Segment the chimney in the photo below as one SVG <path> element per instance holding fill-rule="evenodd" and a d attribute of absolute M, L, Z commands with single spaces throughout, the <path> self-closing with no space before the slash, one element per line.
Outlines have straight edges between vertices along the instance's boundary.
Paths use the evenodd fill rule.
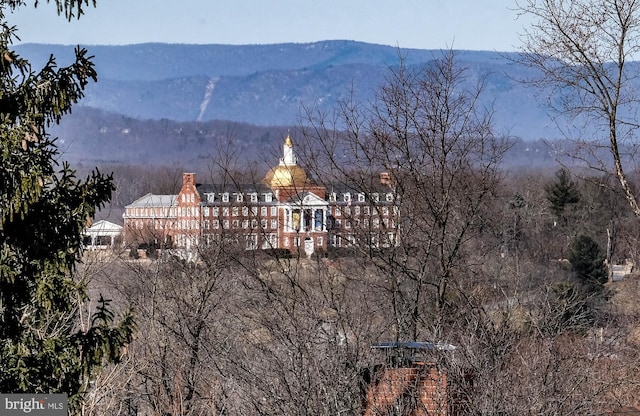
<path fill-rule="evenodd" d="M 195 185 L 195 173 L 183 173 L 183 186 L 188 185 Z"/>
<path fill-rule="evenodd" d="M 380 172 L 379 176 L 380 184 L 387 186 L 391 186 L 391 176 L 389 172 Z"/>
<path fill-rule="evenodd" d="M 426 342 L 388 342 L 373 345 L 372 348 L 386 353 L 386 363 L 375 367 L 365 387 L 364 408 L 363 416 L 383 416 L 394 414 L 395 410 L 400 410 L 402 415 L 419 416 L 449 416 L 449 404 L 447 388 L 447 372 L 434 363 L 425 360 L 423 354 L 429 350 L 451 351 L 456 348 L 447 344 L 437 344 Z"/>

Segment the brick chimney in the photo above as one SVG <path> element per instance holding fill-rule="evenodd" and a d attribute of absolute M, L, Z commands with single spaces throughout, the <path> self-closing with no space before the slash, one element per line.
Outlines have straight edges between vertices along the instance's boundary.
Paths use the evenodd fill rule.
<path fill-rule="evenodd" d="M 386 186 L 391 186 L 392 184 L 391 176 L 389 172 L 380 172 L 379 177 L 380 184 Z"/>
<path fill-rule="evenodd" d="M 434 363 L 423 361 L 419 354 L 428 350 L 442 350 L 451 351 L 455 346 L 427 343 L 413 342 L 411 343 L 387 343 L 375 344 L 372 348 L 382 350 L 386 353 L 386 364 L 375 367 L 365 388 L 364 407 L 364 416 L 384 416 L 400 414 L 410 416 L 446 416 L 450 414 L 447 387 L 447 372 Z"/>

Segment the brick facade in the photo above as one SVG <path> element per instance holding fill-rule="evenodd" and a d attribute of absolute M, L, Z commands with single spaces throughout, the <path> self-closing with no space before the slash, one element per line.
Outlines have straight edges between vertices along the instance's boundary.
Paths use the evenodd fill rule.
<path fill-rule="evenodd" d="M 418 416 L 446 416 L 448 412 L 447 387 L 447 377 L 445 372 L 434 365 L 426 364 L 415 364 L 411 366 L 399 368 L 385 368 L 378 370 L 366 391 L 364 416 L 386 416 L 395 415 Z"/>
<path fill-rule="evenodd" d="M 240 185 L 197 184 L 195 173 L 184 173 L 182 187 L 177 195 L 159 195 L 147 194 L 125 207 L 124 220 L 125 243 L 132 246 L 143 243 L 189 250 L 202 244 L 206 245 L 221 239 L 239 244 L 250 250 L 275 248 L 293 250 L 325 250 L 329 247 L 347 247 L 357 243 L 381 247 L 395 245 L 398 237 L 398 210 L 388 176 L 381 175 L 381 182 L 375 191 L 364 192 L 344 186 L 327 188 L 310 180 L 297 162 L 291 138 L 287 136 L 279 164 L 270 170 L 261 183 Z"/>

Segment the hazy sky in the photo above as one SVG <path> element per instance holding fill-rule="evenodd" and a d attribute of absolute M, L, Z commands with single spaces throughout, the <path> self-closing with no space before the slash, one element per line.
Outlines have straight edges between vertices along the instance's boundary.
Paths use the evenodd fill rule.
<path fill-rule="evenodd" d="M 312 42 L 323 40 L 345 39 L 410 48 L 436 49 L 443 48 L 506 51 L 517 50 L 525 19 L 519 18 L 513 9 L 515 0 L 182 0 L 98 0 L 97 8 L 88 10 L 85 16 L 78 21 L 66 22 L 64 18 L 56 16 L 53 5 L 42 4 L 36 9 L 27 6 L 8 18 L 11 25 L 16 25 L 22 42 L 73 44 L 127 44 L 147 42 L 242 44 L 262 44 L 288 42 Z"/>

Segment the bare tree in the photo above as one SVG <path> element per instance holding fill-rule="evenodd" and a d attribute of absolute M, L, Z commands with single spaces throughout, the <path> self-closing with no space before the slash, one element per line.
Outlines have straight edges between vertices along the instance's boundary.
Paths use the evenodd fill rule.
<path fill-rule="evenodd" d="M 614 170 L 621 188 L 636 217 L 640 217 L 640 208 L 637 194 L 628 178 L 633 158 L 624 153 L 633 142 L 638 125 L 636 121 L 638 99 L 637 94 L 638 66 L 631 61 L 637 59 L 640 48 L 640 2 L 636 0 L 528 0 L 517 2 L 520 13 L 532 16 L 536 19 L 530 29 L 523 34 L 523 62 L 540 72 L 539 76 L 533 81 L 534 85 L 550 89 L 548 104 L 559 114 L 571 118 L 565 133 L 571 137 L 571 129 L 576 128 L 581 136 L 569 153 L 592 168 L 604 171 Z M 606 157 L 602 150 L 608 150 L 610 157 Z"/>
<path fill-rule="evenodd" d="M 479 102 L 485 79 L 471 80 L 462 67 L 457 64 L 454 52 L 447 52 L 423 67 L 410 67 L 403 65 L 391 71 L 389 79 L 379 90 L 375 101 L 370 105 L 345 101 L 333 118 L 308 112 L 312 127 L 305 130 L 307 154 L 305 160 L 314 162 L 309 168 L 318 177 L 341 181 L 369 193 L 377 192 L 377 173 L 385 171 L 398 214 L 394 221 L 385 225 L 399 238 L 383 250 L 364 245 L 355 247 L 384 272 L 385 279 L 379 283 L 389 292 L 385 298 L 394 317 L 394 338 L 405 340 L 427 335 L 434 336 L 445 308 L 452 300 L 448 293 L 452 284 L 457 286 L 470 271 L 470 251 L 482 252 L 480 236 L 486 228 L 491 196 L 500 181 L 499 163 L 508 147 L 507 139 L 494 135 L 490 109 L 483 108 Z M 362 233 L 380 232 L 362 222 Z"/>

